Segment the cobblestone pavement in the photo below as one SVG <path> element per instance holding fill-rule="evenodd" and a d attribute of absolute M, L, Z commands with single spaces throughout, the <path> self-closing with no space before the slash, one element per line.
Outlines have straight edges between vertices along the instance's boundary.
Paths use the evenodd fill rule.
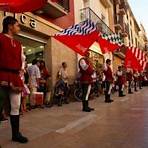
<path fill-rule="evenodd" d="M 57 106 L 47 109 L 37 109 L 27 113 L 21 118 L 21 128 L 24 134 L 29 137 L 30 143 L 23 145 L 11 142 L 10 137 L 10 130 L 9 123 L 5 122 L 0 125 L 0 145 L 4 148 L 148 148 L 148 88 L 144 88 L 144 89 L 132 95 L 128 95 L 123 98 L 118 98 L 115 94 L 114 99 L 114 103 L 110 104 L 105 104 L 102 96 L 90 102 L 91 106 L 96 108 L 94 112 L 88 113 L 81 112 L 81 103 L 77 102 L 66 105 L 62 107 L 57 107 Z"/>

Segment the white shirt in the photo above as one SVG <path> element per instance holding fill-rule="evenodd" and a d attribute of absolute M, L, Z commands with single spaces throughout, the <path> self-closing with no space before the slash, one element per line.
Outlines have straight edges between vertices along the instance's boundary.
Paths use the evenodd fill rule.
<path fill-rule="evenodd" d="M 59 71 L 59 75 L 64 82 L 67 83 L 68 83 L 68 74 L 67 69 L 65 69 L 62 67 Z"/>
<path fill-rule="evenodd" d="M 32 65 L 28 68 L 28 72 L 30 77 L 30 82 L 33 87 L 37 87 L 38 86 L 37 81 L 37 79 L 41 78 L 40 70 L 39 69 L 37 65 Z"/>
<path fill-rule="evenodd" d="M 121 71 L 117 71 L 117 76 L 122 76 L 123 74 L 123 72 Z"/>

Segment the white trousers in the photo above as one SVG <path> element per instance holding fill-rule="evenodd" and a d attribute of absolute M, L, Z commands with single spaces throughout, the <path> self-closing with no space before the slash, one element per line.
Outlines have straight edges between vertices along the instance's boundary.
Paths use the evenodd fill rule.
<path fill-rule="evenodd" d="M 9 99 L 10 97 L 10 101 L 11 109 L 10 115 L 19 115 L 20 110 L 21 98 L 21 93 L 18 93 L 10 92 Z"/>
<path fill-rule="evenodd" d="M 91 89 L 91 85 L 89 85 L 88 88 L 85 100 L 88 101 Z"/>

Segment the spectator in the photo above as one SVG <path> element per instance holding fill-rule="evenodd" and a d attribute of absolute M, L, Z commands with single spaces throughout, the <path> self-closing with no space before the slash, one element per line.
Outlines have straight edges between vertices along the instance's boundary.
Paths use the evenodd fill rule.
<path fill-rule="evenodd" d="M 38 91 L 37 90 L 39 87 L 39 83 L 41 76 L 40 71 L 38 65 L 39 67 L 39 63 L 35 58 L 32 62 L 32 65 L 28 68 L 29 78 L 30 78 L 29 82 L 30 92 L 31 90 L 30 98 L 30 102 L 31 108 L 35 108 L 35 98 L 34 93 Z"/>
<path fill-rule="evenodd" d="M 58 106 L 62 106 L 64 99 L 64 98 L 65 84 L 63 80 L 60 79 L 56 82 L 54 95 L 56 100 L 55 101 L 56 104 L 58 104 Z"/>
<path fill-rule="evenodd" d="M 64 95 L 64 101 L 67 105 L 69 103 L 68 98 L 69 92 L 68 79 L 69 79 L 67 69 L 67 64 L 68 63 L 64 62 L 63 61 L 62 66 L 59 71 L 58 75 L 61 80 L 63 80 L 64 84 L 65 84 Z"/>
<path fill-rule="evenodd" d="M 29 96 L 30 92 L 29 87 L 28 89 L 29 80 L 29 76 L 27 68 L 28 68 L 27 65 L 27 61 L 25 64 L 24 76 L 22 78 L 24 82 L 24 88 L 22 94 L 22 100 L 21 109 L 22 113 L 27 112 L 27 108 L 26 107 L 27 103 L 26 102 Z"/>

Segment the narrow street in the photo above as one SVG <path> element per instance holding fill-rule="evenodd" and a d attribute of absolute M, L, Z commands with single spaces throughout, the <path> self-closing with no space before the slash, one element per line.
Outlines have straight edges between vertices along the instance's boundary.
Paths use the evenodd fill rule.
<path fill-rule="evenodd" d="M 25 114 L 22 118 L 22 122 L 21 127 L 23 132 L 29 137 L 30 141 L 28 144 L 24 145 L 17 144 L 10 141 L 10 131 L 9 124 L 6 122 L 1 125 L 0 130 L 0 143 L 3 148 L 32 148 L 30 147 L 39 148 L 120 148 L 148 148 L 148 99 L 147 88 L 142 89 L 144 90 L 138 92 L 133 95 L 128 95 L 123 98 L 118 98 L 115 94 L 114 98 L 115 102 L 111 104 L 105 104 L 103 101 L 103 97 L 98 98 L 95 100 L 91 101 L 91 106 L 95 107 L 96 111 L 89 113 L 85 113 L 81 112 L 81 104 L 77 102 L 66 105 L 62 107 L 54 107 L 50 109 L 38 109 Z"/>

